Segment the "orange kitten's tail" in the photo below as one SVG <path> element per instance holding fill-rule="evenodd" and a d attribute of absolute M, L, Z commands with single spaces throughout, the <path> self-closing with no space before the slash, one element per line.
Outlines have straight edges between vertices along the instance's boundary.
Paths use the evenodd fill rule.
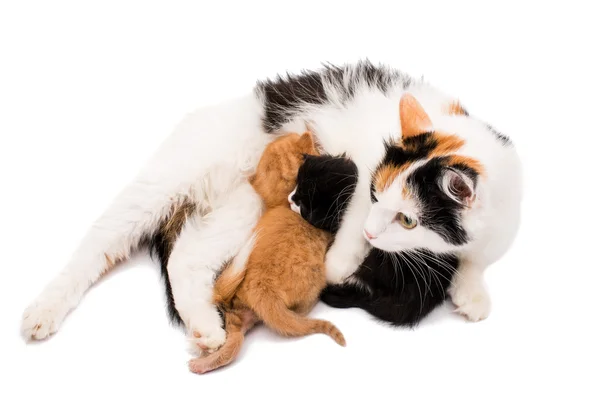
<path fill-rule="evenodd" d="M 213 291 L 213 302 L 217 304 L 228 304 L 232 299 L 245 276 L 246 266 L 247 261 L 254 247 L 256 239 L 256 232 L 250 238 L 244 245 L 239 252 L 233 259 L 216 281 Z"/>
<path fill-rule="evenodd" d="M 281 299 L 273 295 L 263 295 L 251 306 L 260 319 L 268 326 L 282 335 L 292 337 L 297 337 L 320 333 L 328 335 L 337 343 L 342 346 L 346 345 L 345 338 L 341 332 L 335 325 L 328 321 L 315 319 L 311 319 L 301 316 L 289 309 L 282 303 Z"/>
<path fill-rule="evenodd" d="M 226 329 L 227 337 L 224 345 L 215 352 L 204 357 L 196 358 L 189 361 L 189 368 L 191 372 L 202 374 L 230 364 L 238 355 L 244 341 L 244 336 L 247 331 L 254 326 L 257 321 L 256 317 L 251 310 L 246 309 L 242 310 L 229 311 L 224 314 L 226 322 Z"/>

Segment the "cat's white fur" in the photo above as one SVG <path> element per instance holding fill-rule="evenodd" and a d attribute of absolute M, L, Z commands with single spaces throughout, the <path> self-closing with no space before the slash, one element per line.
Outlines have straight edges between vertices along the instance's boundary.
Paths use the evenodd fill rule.
<path fill-rule="evenodd" d="M 463 225 L 471 239 L 465 246 L 457 247 L 449 244 L 437 233 L 418 224 L 413 229 L 407 229 L 393 220 L 398 211 L 416 220 L 419 212 L 418 205 L 410 196 L 403 198 L 402 192 L 407 176 L 426 161 L 419 161 L 397 176 L 387 189 L 376 195 L 378 202 L 374 204 L 365 223 L 364 235 L 373 246 L 391 252 L 426 246 L 430 250 L 442 253 L 456 251 L 460 254 L 460 267 L 449 292 L 458 311 L 474 321 L 481 320 L 489 315 L 491 303 L 483 282 L 483 270 L 499 259 L 508 249 L 514 239 L 519 225 L 522 190 L 521 183 L 521 165 L 515 147 L 504 144 L 488 131 L 483 123 L 471 117 L 441 115 L 431 112 L 430 117 L 435 130 L 463 138 L 466 144 L 456 153 L 474 158 L 480 161 L 486 171 L 479 179 L 476 190 L 468 177 L 460 176 L 473 191 L 469 206 L 463 213 Z M 454 195 L 449 188 L 449 176 L 445 176 L 439 183 L 449 196 Z"/>
<path fill-rule="evenodd" d="M 202 215 L 188 219 L 168 265 L 176 306 L 190 334 L 195 331 L 201 335 L 201 344 L 211 349 L 222 344 L 225 336 L 217 311 L 210 303 L 214 275 L 221 264 L 236 254 L 248 238 L 261 212 L 259 200 L 246 181 L 246 176 L 252 173 L 265 146 L 275 136 L 263 133 L 261 122 L 263 108 L 260 99 L 253 94 L 220 104 L 200 109 L 185 118 L 137 177 L 115 200 L 91 228 L 65 268 L 24 312 L 21 331 L 27 338 L 42 339 L 56 331 L 69 311 L 77 305 L 85 292 L 110 266 L 108 260 L 126 259 L 143 236 L 154 229 L 175 203 L 191 196 L 202 210 Z M 359 85 L 353 100 L 343 105 L 335 86 L 327 86 L 329 101 L 326 105 L 305 105 L 297 118 L 284 126 L 281 131 L 304 132 L 306 120 L 310 123 L 325 151 L 333 154 L 345 152 L 354 159 L 359 169 L 358 188 L 349 205 L 340 230 L 326 258 L 327 280 L 333 283 L 340 282 L 354 272 L 370 247 L 361 234 L 370 209 L 369 187 L 371 173 L 384 153 L 383 140 L 400 134 L 398 103 L 404 91 L 401 83 L 384 93 L 366 84 Z M 479 150 L 480 140 L 476 135 L 491 136 L 489 132 L 473 131 L 473 125 L 443 117 L 440 113 L 452 99 L 431 87 L 419 82 L 408 88 L 420 101 L 436 123 L 458 130 L 465 129 L 465 135 L 475 138 L 464 150 Z M 474 248 L 474 252 L 482 254 L 461 266 L 461 274 L 466 282 L 458 281 L 452 297 L 468 315 L 478 294 L 481 265 L 490 263 L 485 248 Z M 482 312 L 475 304 L 472 319 L 479 319 Z M 479 157 L 486 157 L 486 146 Z"/>

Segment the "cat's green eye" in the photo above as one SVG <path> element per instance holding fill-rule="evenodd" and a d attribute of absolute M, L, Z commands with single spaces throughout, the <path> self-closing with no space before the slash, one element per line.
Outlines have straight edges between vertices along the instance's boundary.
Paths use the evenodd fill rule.
<path fill-rule="evenodd" d="M 417 223 L 416 219 L 411 218 L 400 212 L 396 215 L 396 219 L 404 228 L 408 229 L 412 229 L 416 227 Z"/>

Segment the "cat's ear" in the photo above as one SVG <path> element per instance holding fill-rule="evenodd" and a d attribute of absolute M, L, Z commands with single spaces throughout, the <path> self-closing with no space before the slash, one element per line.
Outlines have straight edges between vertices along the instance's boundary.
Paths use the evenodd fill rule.
<path fill-rule="evenodd" d="M 429 117 L 421 105 L 415 97 L 409 93 L 405 93 L 400 100 L 399 109 L 400 120 L 402 132 L 402 138 L 406 138 L 424 133 L 432 130 L 432 123 Z"/>
<path fill-rule="evenodd" d="M 451 168 L 446 168 L 443 173 L 440 184 L 443 191 L 453 200 L 465 206 L 470 207 L 475 199 L 475 192 L 473 180 L 464 174 Z"/>
<path fill-rule="evenodd" d="M 299 148 L 303 150 L 304 153 L 309 153 L 307 154 L 313 153 L 315 152 L 314 141 L 312 133 L 310 131 L 306 131 L 308 132 L 303 133 L 300 138 L 299 137 L 298 144 Z"/>

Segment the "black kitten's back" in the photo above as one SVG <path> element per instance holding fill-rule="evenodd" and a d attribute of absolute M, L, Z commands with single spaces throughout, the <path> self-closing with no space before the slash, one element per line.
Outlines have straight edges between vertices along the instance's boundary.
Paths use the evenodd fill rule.
<path fill-rule="evenodd" d="M 332 307 L 341 308 L 359 307 L 372 315 L 395 326 L 413 327 L 446 300 L 448 289 L 458 266 L 458 256 L 450 254 L 435 254 L 426 250 L 413 250 L 401 254 L 388 253 L 374 247 L 354 275 L 354 282 L 328 286 L 321 294 L 321 300 Z"/>

